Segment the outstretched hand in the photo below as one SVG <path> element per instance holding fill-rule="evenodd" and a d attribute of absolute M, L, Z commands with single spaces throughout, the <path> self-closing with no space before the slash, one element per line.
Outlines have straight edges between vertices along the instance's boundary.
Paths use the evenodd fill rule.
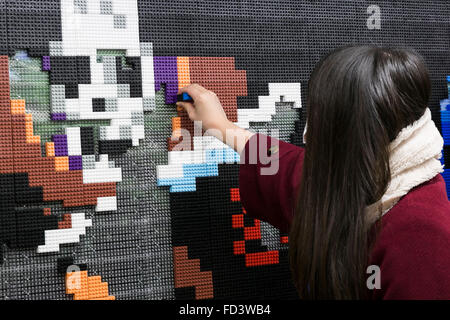
<path fill-rule="evenodd" d="M 186 102 L 177 102 L 177 106 L 183 107 L 192 121 L 201 121 L 202 127 L 206 132 L 206 133 L 214 136 L 221 141 L 227 144 L 240 154 L 243 149 L 246 142 L 253 134 L 251 132 L 241 128 L 229 121 L 216 94 L 197 84 L 192 84 L 179 90 L 178 94 L 187 93 L 193 99 L 194 103 Z"/>
<path fill-rule="evenodd" d="M 180 89 L 179 94 L 186 93 L 193 97 L 194 103 L 186 102 L 177 102 L 177 105 L 183 107 L 192 121 L 201 121 L 203 129 L 207 130 L 212 129 L 221 130 L 222 127 L 227 126 L 229 121 L 227 118 L 220 101 L 215 93 L 197 84 L 193 84 Z"/>

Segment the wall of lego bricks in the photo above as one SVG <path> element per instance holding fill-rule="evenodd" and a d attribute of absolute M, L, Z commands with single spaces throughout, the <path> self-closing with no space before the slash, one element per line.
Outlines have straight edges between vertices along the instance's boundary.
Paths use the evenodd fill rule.
<path fill-rule="evenodd" d="M 170 138 L 176 128 L 194 129 L 173 104 L 174 91 L 183 84 L 199 82 L 219 92 L 227 107 L 227 114 L 236 122 L 253 129 L 278 130 L 281 139 L 301 146 L 307 83 L 311 71 L 322 55 L 335 47 L 351 43 L 414 47 L 423 55 L 429 68 L 433 85 L 430 103 L 434 121 L 446 132 L 448 103 L 439 103 L 448 97 L 447 80 L 450 70 L 450 4 L 446 1 L 334 1 L 264 0 L 244 1 L 182 0 L 0 0 L 0 148 L 1 232 L 0 299 L 121 299 L 296 298 L 288 270 L 286 237 L 268 224 L 246 217 L 239 200 L 237 177 L 239 167 L 235 154 L 211 141 L 193 138 L 195 147 L 183 155 L 173 152 Z M 377 4 L 381 10 L 381 29 L 367 28 L 368 8 Z M 74 277 L 81 281 L 81 288 L 73 289 L 68 284 Z M 443 161 L 450 161 L 447 145 Z M 271 113 L 258 112 L 268 105 Z M 67 266 L 77 267 L 76 271 L 68 272 Z M 289 99 L 278 102 L 280 94 Z"/>

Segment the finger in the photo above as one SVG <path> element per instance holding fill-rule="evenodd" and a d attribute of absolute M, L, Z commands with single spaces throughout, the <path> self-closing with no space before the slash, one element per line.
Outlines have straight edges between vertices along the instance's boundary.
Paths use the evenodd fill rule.
<path fill-rule="evenodd" d="M 180 106 L 185 109 L 189 116 L 190 118 L 195 112 L 195 108 L 193 104 L 188 102 L 177 102 L 176 105 L 179 106 Z"/>
<path fill-rule="evenodd" d="M 182 88 L 179 90 L 179 94 L 183 93 L 187 93 L 188 94 L 192 97 L 194 101 L 203 93 L 208 91 L 208 90 L 201 86 L 197 84 L 192 84 Z"/>

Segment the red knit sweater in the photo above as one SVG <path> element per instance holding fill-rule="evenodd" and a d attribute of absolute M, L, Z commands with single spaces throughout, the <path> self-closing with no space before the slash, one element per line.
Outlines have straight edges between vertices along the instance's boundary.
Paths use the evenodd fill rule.
<path fill-rule="evenodd" d="M 412 189 L 387 213 L 382 218 L 381 223 L 382 227 L 370 256 L 369 264 L 380 266 L 381 288 L 370 290 L 372 299 L 450 299 L 450 203 L 447 198 L 444 179 L 439 174 L 432 179 Z M 284 232 L 288 231 L 294 212 L 294 201 L 300 181 L 304 154 L 304 149 L 257 133 L 249 140 L 242 154 L 239 179 L 241 200 L 248 214 L 253 217 L 270 223 Z M 267 155 L 274 142 L 279 142 L 279 148 L 270 150 L 278 153 L 278 157 L 273 156 L 279 163 L 278 173 L 274 175 L 260 175 L 260 168 L 269 166 L 261 163 L 248 164 L 249 145 L 256 139 L 267 139 L 267 150 L 258 150 Z M 258 148 L 262 148 L 258 142 Z"/>

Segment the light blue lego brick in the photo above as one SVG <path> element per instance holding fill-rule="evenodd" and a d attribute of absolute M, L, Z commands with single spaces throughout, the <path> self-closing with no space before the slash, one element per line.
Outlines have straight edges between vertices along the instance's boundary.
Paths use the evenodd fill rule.
<path fill-rule="evenodd" d="M 183 175 L 186 177 L 198 177 L 217 176 L 218 174 L 218 168 L 216 163 L 203 163 L 199 164 L 184 164 L 183 167 Z"/>
<path fill-rule="evenodd" d="M 196 190 L 196 186 L 194 181 L 194 184 L 186 185 L 175 185 L 171 187 L 169 191 L 173 193 L 178 192 L 195 192 Z"/>
<path fill-rule="evenodd" d="M 224 150 L 223 148 L 221 149 L 212 149 L 206 150 L 206 162 L 209 163 L 223 163 L 224 161 Z"/>
<path fill-rule="evenodd" d="M 450 76 L 447 76 L 447 82 L 450 82 Z"/>
<path fill-rule="evenodd" d="M 444 111 L 450 111 L 450 99 L 444 99 L 446 100 L 441 100 L 440 102 L 441 112 Z"/>
<path fill-rule="evenodd" d="M 174 178 L 158 179 L 157 184 L 159 186 L 165 186 L 184 185 L 191 185 L 191 184 L 195 185 L 195 177 L 180 177 L 178 178 Z"/>
<path fill-rule="evenodd" d="M 238 162 L 240 159 L 240 157 L 238 153 L 230 148 L 229 149 L 225 149 L 225 162 L 228 163 Z"/>

